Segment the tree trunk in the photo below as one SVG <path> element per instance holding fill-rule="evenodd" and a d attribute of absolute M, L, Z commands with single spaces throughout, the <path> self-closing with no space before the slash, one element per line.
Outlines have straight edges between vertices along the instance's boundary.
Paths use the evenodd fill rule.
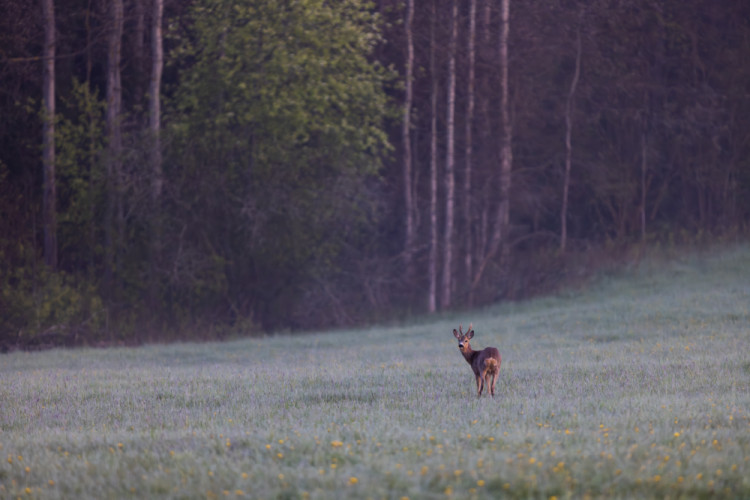
<path fill-rule="evenodd" d="M 122 142 L 120 117 L 122 92 L 120 69 L 122 35 L 123 29 L 123 0 L 112 0 L 111 7 L 111 25 L 108 44 L 107 87 L 107 104 L 106 117 L 109 147 L 107 162 L 107 198 L 105 228 L 105 270 L 104 279 L 106 292 L 111 294 L 120 238 L 122 232 L 121 169 Z"/>
<path fill-rule="evenodd" d="M 149 93 L 149 124 L 154 143 L 151 158 L 153 179 L 152 184 L 152 200 L 158 205 L 163 186 L 162 162 L 160 134 L 161 122 L 160 91 L 163 67 L 163 43 L 162 28 L 163 0 L 153 0 L 152 33 L 152 68 Z"/>
<path fill-rule="evenodd" d="M 405 24 L 405 31 L 407 43 L 406 51 L 405 86 L 402 132 L 403 154 L 404 194 L 405 216 L 405 262 L 407 281 L 411 284 L 414 275 L 413 264 L 413 256 L 415 237 L 415 225 L 412 178 L 412 157 L 410 133 L 411 125 L 411 110 L 413 99 L 413 75 L 414 57 L 413 34 L 412 28 L 414 13 L 414 0 L 408 0 Z"/>
<path fill-rule="evenodd" d="M 132 41 L 133 51 L 132 56 L 136 79 L 135 77 L 132 90 L 133 96 L 133 102 L 138 106 L 142 105 L 144 97 L 145 76 L 147 72 L 145 57 L 146 6 L 147 0 L 133 0 L 133 16 L 135 21 L 135 25 L 132 31 Z"/>
<path fill-rule="evenodd" d="M 435 37 L 436 21 L 436 15 L 435 0 L 433 0 L 432 5 L 430 33 L 430 73 L 432 85 L 431 92 L 431 125 L 430 148 L 430 240 L 428 262 L 428 277 L 429 281 L 428 302 L 428 313 L 434 313 L 437 308 L 437 265 L 438 243 L 438 179 L 437 156 L 437 118 L 438 78 L 435 59 L 436 43 Z"/>
<path fill-rule="evenodd" d="M 568 94 L 566 103 L 565 116 L 566 133 L 565 138 L 566 153 L 564 178 L 563 183 L 563 196 L 561 212 L 561 227 L 560 250 L 562 254 L 566 251 L 567 239 L 567 222 L 568 200 L 572 158 L 572 104 L 580 74 L 581 56 L 581 42 L 580 27 L 578 28 L 576 42 L 576 58 L 574 74 Z"/>
<path fill-rule="evenodd" d="M 482 277 L 487 265 L 502 247 L 501 256 L 506 266 L 510 249 L 508 239 L 510 200 L 510 192 L 512 176 L 512 125 L 510 120 L 509 101 L 508 58 L 508 40 L 510 21 L 509 12 L 510 0 L 501 0 L 501 19 L 499 48 L 500 70 L 501 100 L 501 113 L 502 134 L 500 142 L 500 185 L 499 202 L 488 249 L 474 276 L 471 292 L 475 289 Z"/>
<path fill-rule="evenodd" d="M 56 45 L 54 0 L 42 0 L 42 5 L 45 29 L 45 42 L 43 51 L 44 95 L 43 101 L 44 109 L 43 142 L 43 210 L 44 256 L 45 264 L 53 271 L 57 270 L 58 263 L 57 252 L 56 178 L 55 169 L 55 65 Z"/>
<path fill-rule="evenodd" d="M 501 7 L 500 57 L 501 73 L 501 116 L 502 126 L 500 184 L 500 202 L 498 212 L 499 229 L 497 233 L 501 240 L 502 250 L 501 254 L 506 263 L 510 248 L 508 235 L 509 231 L 510 197 L 510 191 L 512 179 L 511 169 L 512 165 L 512 127 L 510 116 L 508 66 L 508 42 L 510 22 L 509 12 L 510 0 L 502 0 Z"/>
<path fill-rule="evenodd" d="M 646 208 L 647 186 L 647 133 L 644 126 L 641 133 L 641 177 L 640 182 L 641 192 L 640 213 L 641 241 L 645 243 L 646 237 Z"/>
<path fill-rule="evenodd" d="M 150 301 L 154 307 L 157 301 L 157 280 L 162 237 L 161 216 L 161 200 L 163 184 L 162 159 L 160 133 L 161 123 L 160 100 L 160 93 L 163 65 L 163 41 L 162 30 L 163 0 L 153 0 L 152 31 L 152 67 L 149 94 L 149 125 L 153 143 L 151 151 L 152 183 L 151 198 L 153 210 L 151 217 L 152 237 L 150 252 L 150 272 L 149 287 Z"/>
<path fill-rule="evenodd" d="M 463 192 L 464 232 L 464 253 L 465 279 L 470 289 L 473 272 L 473 249 L 472 192 L 473 146 L 472 141 L 472 130 L 474 118 L 475 96 L 475 68 L 476 46 L 476 20 L 477 0 L 471 0 L 469 16 L 468 47 L 467 46 L 468 58 L 467 105 L 465 127 L 465 167 Z"/>
<path fill-rule="evenodd" d="M 452 277 L 453 264 L 454 234 L 455 176 L 455 106 L 456 82 L 456 58 L 458 5 L 457 0 L 452 0 L 451 33 L 449 52 L 448 85 L 447 94 L 446 129 L 445 202 L 445 226 L 443 256 L 443 272 L 441 304 L 441 308 L 446 309 L 451 307 L 452 299 Z"/>

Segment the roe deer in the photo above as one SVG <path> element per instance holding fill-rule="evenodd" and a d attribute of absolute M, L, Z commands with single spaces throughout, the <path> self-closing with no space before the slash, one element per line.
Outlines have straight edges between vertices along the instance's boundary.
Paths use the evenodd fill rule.
<path fill-rule="evenodd" d="M 496 381 L 499 375 L 499 370 L 501 362 L 501 357 L 497 348 L 493 347 L 488 347 L 480 351 L 474 351 L 471 347 L 469 341 L 475 335 L 471 323 L 464 335 L 461 324 L 459 327 L 459 331 L 453 330 L 453 334 L 458 340 L 458 346 L 465 360 L 470 364 L 475 376 L 477 385 L 477 394 L 480 398 L 484 385 L 488 386 L 488 391 L 494 399 Z"/>

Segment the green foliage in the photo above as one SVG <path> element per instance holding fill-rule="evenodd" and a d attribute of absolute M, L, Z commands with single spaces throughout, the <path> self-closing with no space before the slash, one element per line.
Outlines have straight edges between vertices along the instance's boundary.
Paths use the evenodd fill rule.
<path fill-rule="evenodd" d="M 64 100 L 65 112 L 59 115 L 56 127 L 56 139 L 57 150 L 56 161 L 58 184 L 58 215 L 60 250 L 65 257 L 68 267 L 91 270 L 98 253 L 95 236 L 103 221 L 97 219 L 104 209 L 104 189 L 106 180 L 102 157 L 106 144 L 106 135 L 103 118 L 106 102 L 98 97 L 96 92 L 84 83 L 73 80 L 71 99 Z"/>
<path fill-rule="evenodd" d="M 379 40 L 378 19 L 363 2 L 286 1 L 282 2 L 207 0 L 194 4 L 190 32 L 173 34 L 180 44 L 172 63 L 181 73 L 168 121 L 174 140 L 166 170 L 176 185 L 181 209 L 188 208 L 189 217 L 174 212 L 171 226 L 186 228 L 195 266 L 204 271 L 200 282 L 222 284 L 213 290 L 218 295 L 243 296 L 251 309 L 283 310 L 303 283 L 331 269 L 344 244 L 362 245 L 357 229 L 376 215 L 370 187 L 379 172 L 381 157 L 390 149 L 383 128 L 389 106 L 384 90 L 390 73 L 369 57 Z"/>
<path fill-rule="evenodd" d="M 83 340 L 92 341 L 102 334 L 100 330 L 104 325 L 106 317 L 105 309 L 94 285 L 76 278 L 72 278 L 61 272 L 51 273 L 40 263 L 37 267 L 30 261 L 28 265 L 15 267 L 0 275 L 0 303 L 3 313 L 0 317 L 0 331 L 6 340 L 0 347 L 12 347 L 16 346 L 28 348 L 38 345 L 57 345 Z"/>

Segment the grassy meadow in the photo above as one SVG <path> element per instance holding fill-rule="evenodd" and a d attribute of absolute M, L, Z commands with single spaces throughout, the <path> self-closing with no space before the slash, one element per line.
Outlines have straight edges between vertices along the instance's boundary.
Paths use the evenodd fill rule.
<path fill-rule="evenodd" d="M 157 345 L 135 348 L 60 350 L 0 355 L 0 498 L 288 498 L 292 499 L 407 498 L 750 498 L 750 247 L 743 245 L 704 255 L 692 254 L 668 263 L 651 259 L 618 276 L 604 276 L 583 289 L 521 303 L 412 321 L 398 326 L 240 340 L 222 343 Z M 498 346 L 503 358 L 496 398 L 476 398 L 472 371 L 459 353 L 451 329 L 471 321 L 476 329 L 472 347 Z"/>

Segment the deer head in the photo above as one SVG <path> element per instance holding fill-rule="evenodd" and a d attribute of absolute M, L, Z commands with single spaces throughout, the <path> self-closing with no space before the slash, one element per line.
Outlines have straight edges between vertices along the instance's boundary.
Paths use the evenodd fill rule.
<path fill-rule="evenodd" d="M 465 334 L 462 330 L 462 325 L 458 325 L 460 326 L 457 332 L 455 328 L 453 331 L 454 336 L 458 339 L 458 344 L 459 350 L 463 353 L 467 353 L 471 352 L 471 348 L 469 340 L 474 337 L 474 331 L 471 322 Z"/>

